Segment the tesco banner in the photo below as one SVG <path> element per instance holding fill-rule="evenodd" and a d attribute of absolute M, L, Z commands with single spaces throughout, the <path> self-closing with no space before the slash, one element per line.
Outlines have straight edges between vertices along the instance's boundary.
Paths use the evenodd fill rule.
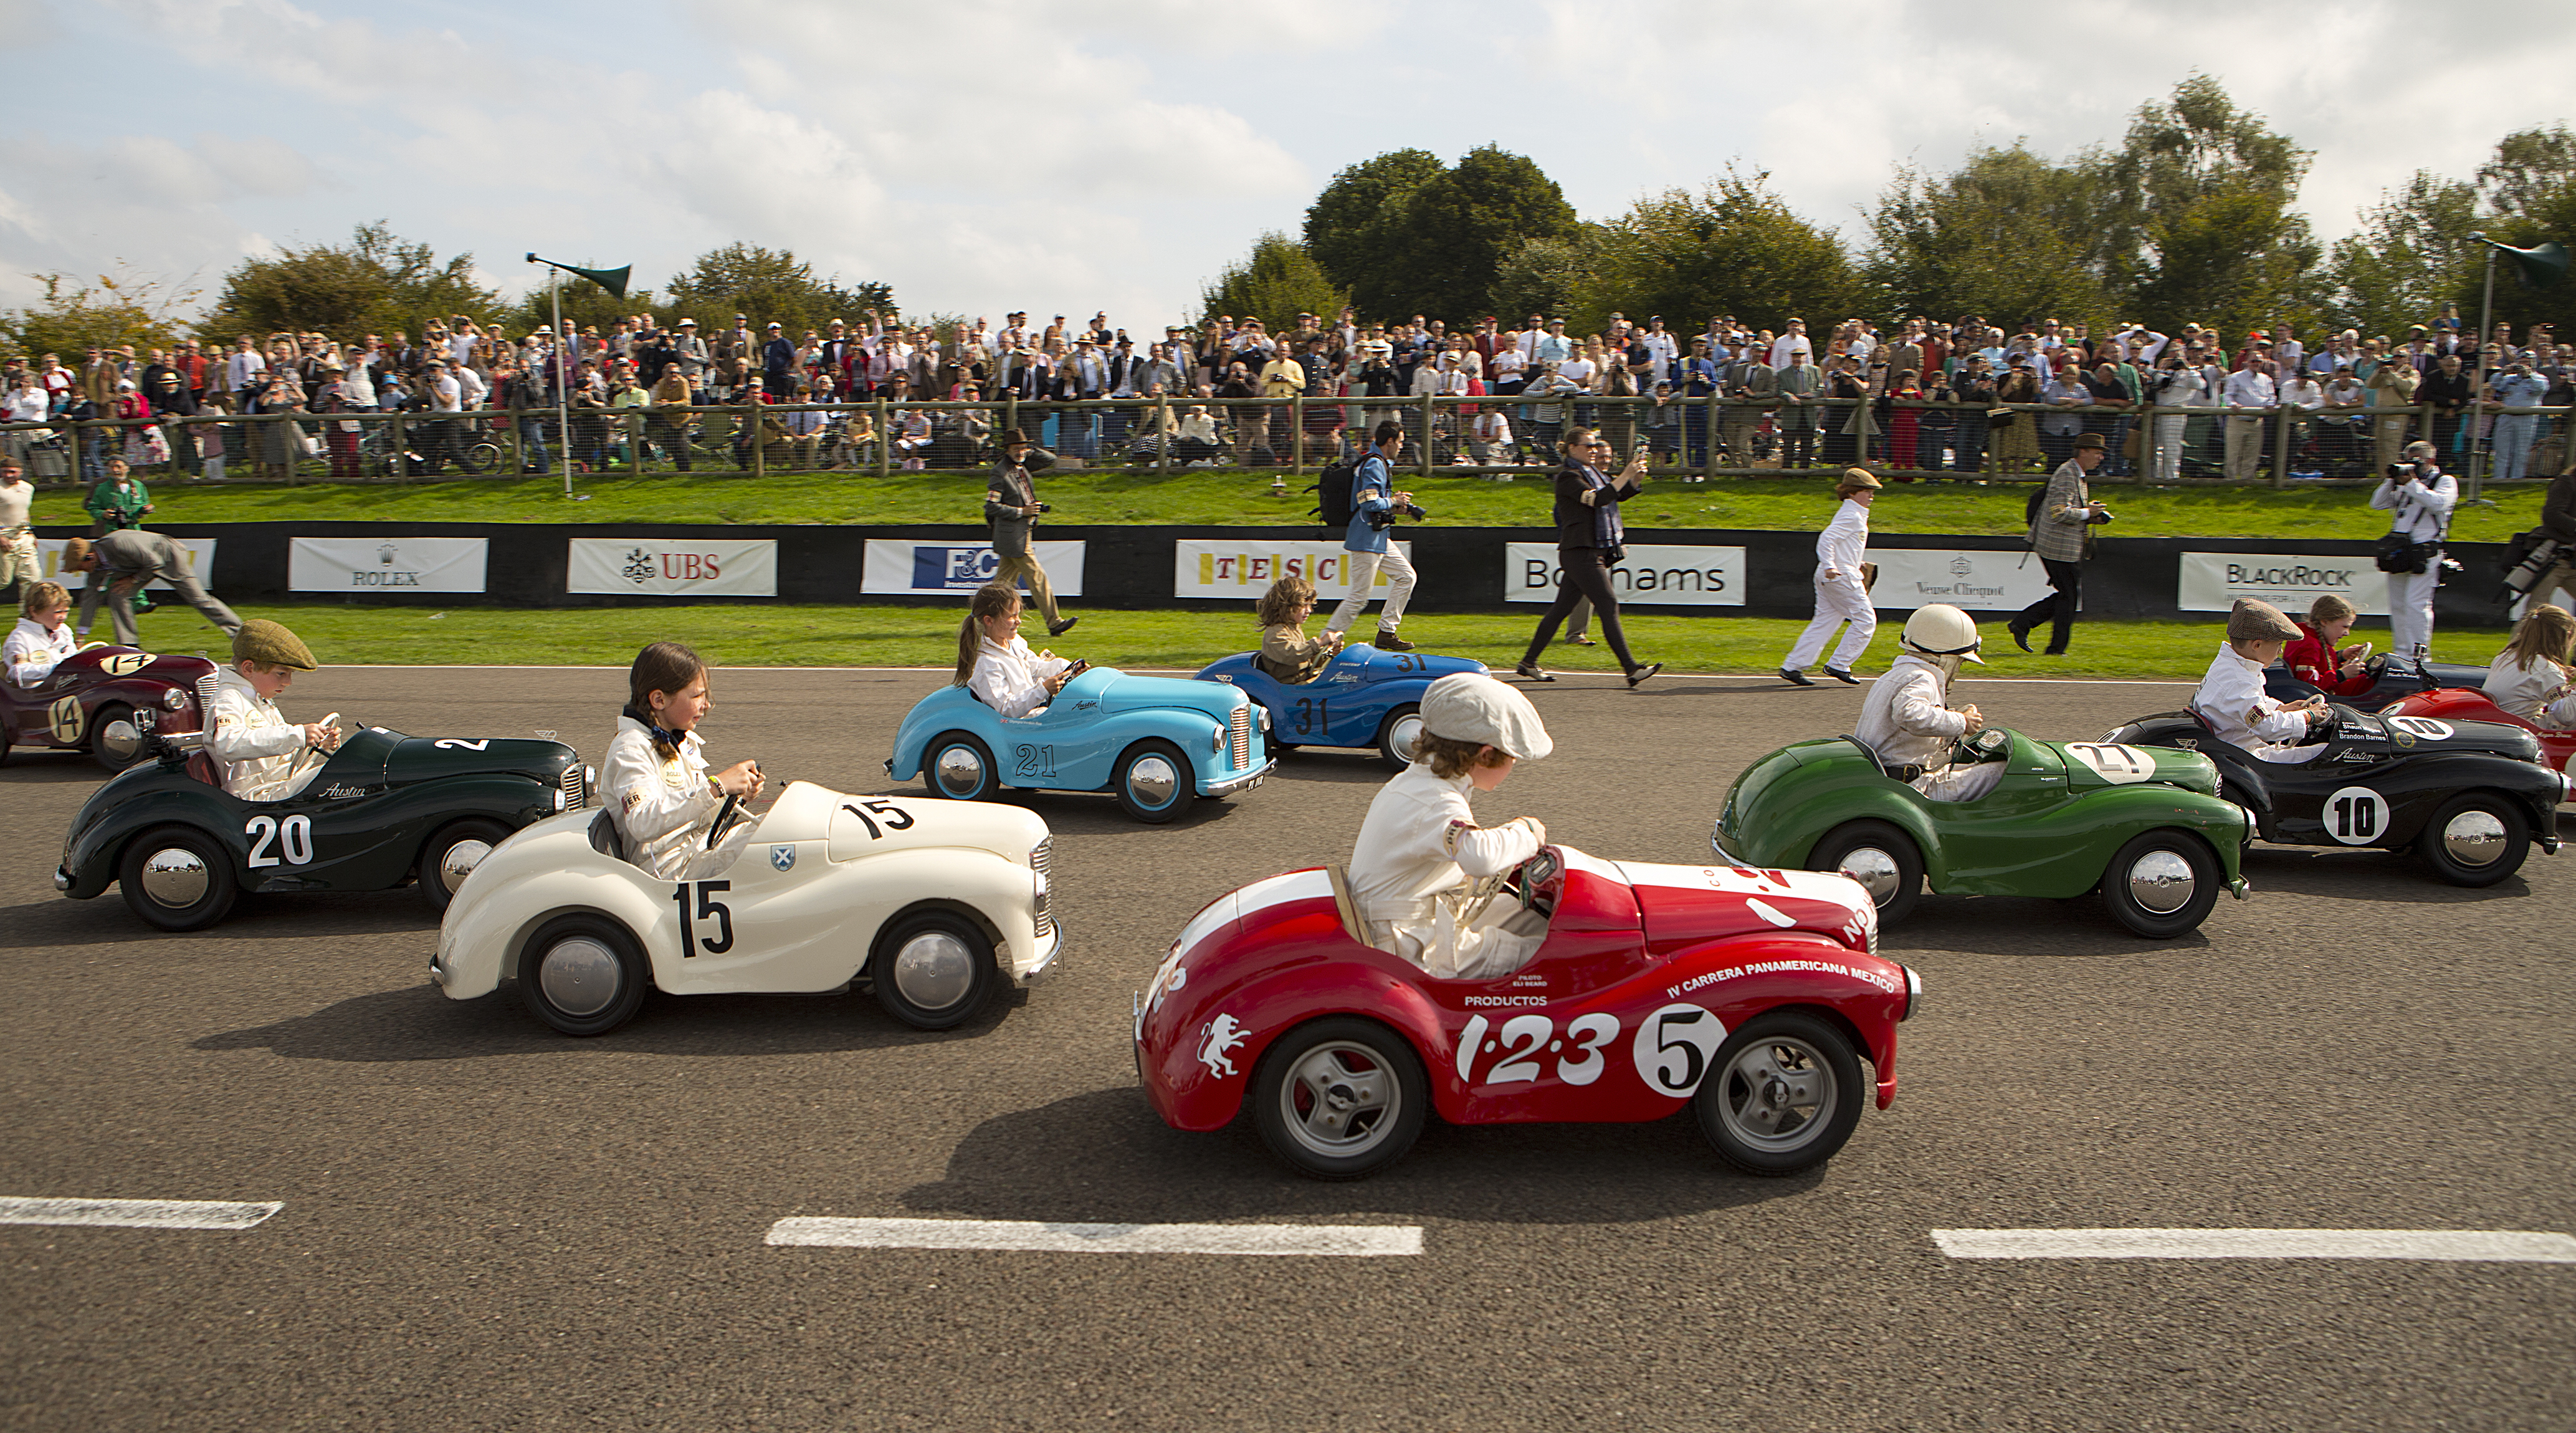
<path fill-rule="evenodd" d="M 872 594 L 929 594 L 970 592 L 991 582 L 1000 562 L 989 542 L 944 543 L 921 540 L 871 538 L 865 544 L 861 591 Z M 1031 552 L 1046 573 L 1050 589 L 1059 597 L 1083 596 L 1083 573 L 1086 544 L 1081 541 L 1038 541 L 1031 543 Z"/>
<path fill-rule="evenodd" d="M 1257 598 L 1281 577 L 1302 577 L 1330 602 L 1337 602 L 1350 586 L 1344 560 L 1350 555 L 1339 542 L 1248 539 L 1180 539 L 1175 542 L 1174 596 L 1184 598 Z M 1412 543 L 1397 541 L 1390 546 L 1411 561 Z M 1371 586 L 1382 591 L 1389 582 L 1382 567 Z"/>
<path fill-rule="evenodd" d="M 1609 570 L 1612 586 L 1623 603 L 1705 606 L 1745 606 L 1746 549 L 1742 547 L 1630 545 L 1623 561 Z M 1546 603 L 1554 601 L 1559 578 L 1558 549 L 1554 544 L 1517 542 L 1506 545 L 1505 591 L 1508 601 Z"/>
<path fill-rule="evenodd" d="M 2335 555 L 2185 552 L 2180 555 L 2177 606 L 2183 611 L 2228 611 L 2240 596 L 2263 600 L 2301 618 L 2319 595 L 2331 594 L 2344 598 L 2362 615 L 2387 616 L 2387 575 L 2379 571 L 2371 554 Z"/>
<path fill-rule="evenodd" d="M 1870 548 L 1865 558 L 1880 568 L 1870 595 L 1875 609 L 1910 612 L 1926 605 L 1945 602 L 1971 612 L 2018 612 L 2051 593 L 2042 564 L 2025 551 Z"/>
<path fill-rule="evenodd" d="M 570 538 L 567 592 L 576 593 L 663 595 L 697 597 L 775 597 L 778 545 L 772 540 L 710 540 L 656 537 L 652 538 Z"/>
<path fill-rule="evenodd" d="M 290 539 L 289 590 L 300 592 L 334 592 L 411 591 L 449 593 L 483 593 L 486 589 L 488 540 L 479 538 L 420 537 L 370 538 L 295 538 Z"/>
<path fill-rule="evenodd" d="M 213 538 L 174 537 L 170 539 L 180 546 L 187 556 L 189 568 L 201 585 L 212 591 L 211 574 L 218 540 Z M 67 539 L 53 538 L 37 538 L 39 569 L 45 579 L 63 583 L 72 590 L 76 601 L 86 580 L 76 573 L 68 582 L 61 573 L 61 551 Z M 156 577 L 147 586 L 147 590 L 166 589 L 167 584 Z"/>

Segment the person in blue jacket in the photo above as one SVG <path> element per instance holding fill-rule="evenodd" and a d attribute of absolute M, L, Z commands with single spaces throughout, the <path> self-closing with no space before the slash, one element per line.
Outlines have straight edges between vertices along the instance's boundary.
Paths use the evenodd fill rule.
<path fill-rule="evenodd" d="M 1395 514 L 1411 506 L 1412 494 L 1392 486 L 1392 462 L 1404 443 L 1401 423 L 1381 420 L 1373 431 L 1373 447 L 1357 466 L 1353 479 L 1352 517 L 1346 533 L 1344 566 L 1349 590 L 1324 627 L 1327 639 L 1348 631 L 1371 601 L 1376 578 L 1382 570 L 1389 582 L 1373 645 L 1388 651 L 1411 651 L 1415 645 L 1397 635 L 1404 609 L 1416 585 L 1416 573 L 1405 553 L 1392 546 L 1390 535 Z"/>

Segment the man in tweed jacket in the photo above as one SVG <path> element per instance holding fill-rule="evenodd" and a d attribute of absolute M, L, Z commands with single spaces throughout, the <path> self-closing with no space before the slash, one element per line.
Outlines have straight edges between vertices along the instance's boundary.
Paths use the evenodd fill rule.
<path fill-rule="evenodd" d="M 2101 433 L 2080 434 L 2071 457 L 2054 472 L 2030 528 L 2029 543 L 2042 562 L 2053 592 L 2016 615 L 2007 625 L 2015 642 L 2024 651 L 2030 650 L 2026 634 L 2043 622 L 2054 622 L 2047 654 L 2065 653 L 2080 597 L 2082 563 L 2087 554 L 2089 526 L 2111 521 L 2109 511 L 2089 498 L 2087 475 L 2102 459 L 2107 445 Z"/>

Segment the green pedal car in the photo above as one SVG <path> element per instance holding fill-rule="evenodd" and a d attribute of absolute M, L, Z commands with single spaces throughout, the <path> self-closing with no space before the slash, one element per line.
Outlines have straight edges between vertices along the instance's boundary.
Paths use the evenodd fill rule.
<path fill-rule="evenodd" d="M 2245 896 L 2238 858 L 2249 834 L 2245 812 L 2220 796 L 2216 768 L 2195 752 L 2098 743 L 2040 741 L 1992 727 L 1955 744 L 1953 762 L 2001 762 L 2004 770 L 1989 793 L 1969 802 L 1936 802 L 1886 773 L 1872 750 L 1850 736 L 1798 742 L 1761 757 L 1735 779 L 1712 834 L 1711 846 L 1722 861 L 1749 868 L 1841 871 L 1871 891 L 1884 924 L 1904 918 L 1927 883 L 1935 894 L 2071 898 L 2098 891 L 2115 920 L 2141 936 L 2170 939 L 2199 927 L 2223 889 Z"/>

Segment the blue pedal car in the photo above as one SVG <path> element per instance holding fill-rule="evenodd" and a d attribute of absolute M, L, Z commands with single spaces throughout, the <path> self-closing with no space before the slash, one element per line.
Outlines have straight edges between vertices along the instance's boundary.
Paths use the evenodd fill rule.
<path fill-rule="evenodd" d="M 1458 673 L 1487 673 L 1485 664 L 1465 658 L 1385 651 L 1372 646 L 1347 646 L 1314 681 L 1298 685 L 1283 684 L 1259 668 L 1250 652 L 1223 658 L 1195 674 L 1200 681 L 1229 683 L 1248 693 L 1270 714 L 1274 744 L 1284 749 L 1299 746 L 1377 748 L 1384 760 L 1400 769 L 1410 763 L 1409 751 L 1421 728 L 1416 707 L 1431 680 Z"/>
<path fill-rule="evenodd" d="M 1068 682 L 1049 705 L 1024 718 L 1006 719 L 963 687 L 944 686 L 916 704 L 901 722 L 885 772 L 896 781 L 920 776 L 933 796 L 959 800 L 989 799 L 1004 788 L 1112 792 L 1133 818 L 1156 825 L 1173 819 L 1191 798 L 1228 796 L 1257 785 L 1272 768 L 1265 711 L 1245 693 L 1197 681 L 1129 675 L 1114 668 L 1089 667 Z"/>

